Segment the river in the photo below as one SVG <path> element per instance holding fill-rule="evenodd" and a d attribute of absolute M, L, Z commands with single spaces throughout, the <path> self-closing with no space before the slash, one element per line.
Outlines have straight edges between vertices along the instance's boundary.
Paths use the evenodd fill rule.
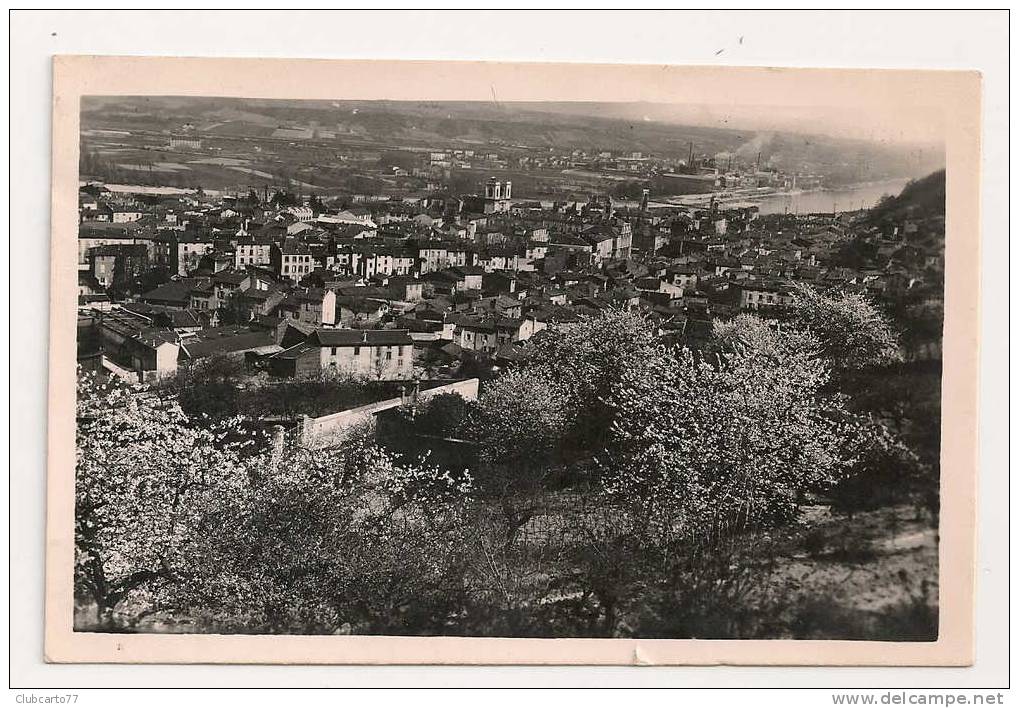
<path fill-rule="evenodd" d="M 844 188 L 775 194 L 755 201 L 760 207 L 760 214 L 787 213 L 801 214 L 816 213 L 829 213 L 835 211 L 850 211 L 874 207 L 884 194 L 898 195 L 910 179 L 904 178 L 860 184 Z"/>
<path fill-rule="evenodd" d="M 766 196 L 737 195 L 722 197 L 719 203 L 750 202 L 759 205 L 761 214 L 787 213 L 800 214 L 852 211 L 873 207 L 885 194 L 898 195 L 911 178 L 896 178 L 892 179 L 857 184 L 841 188 L 794 192 L 779 192 Z M 711 192 L 692 195 L 676 195 L 651 198 L 650 207 L 673 207 L 682 205 L 706 208 L 711 198 Z M 615 206 L 636 208 L 640 203 L 632 200 L 613 200 Z M 552 201 L 542 201 L 543 206 L 551 206 Z"/>

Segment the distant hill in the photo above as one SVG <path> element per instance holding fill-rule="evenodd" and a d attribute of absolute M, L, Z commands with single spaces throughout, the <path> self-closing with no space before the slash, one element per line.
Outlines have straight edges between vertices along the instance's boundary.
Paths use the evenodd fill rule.
<path fill-rule="evenodd" d="M 783 170 L 824 175 L 831 186 L 923 174 L 944 164 L 941 148 L 909 146 L 795 132 L 742 130 L 703 124 L 694 112 L 677 113 L 677 107 L 646 104 L 536 103 L 441 101 L 307 101 L 205 97 L 115 97 L 84 97 L 81 120 L 82 129 L 172 132 L 189 123 L 200 135 L 261 138 L 283 129 L 330 135 L 335 144 L 356 143 L 377 148 L 402 147 L 422 150 L 458 147 L 473 149 L 488 146 L 511 155 L 530 149 L 579 149 L 589 151 L 635 152 L 673 159 L 685 159 L 691 148 L 698 157 L 736 155 L 744 166 L 760 162 Z"/>

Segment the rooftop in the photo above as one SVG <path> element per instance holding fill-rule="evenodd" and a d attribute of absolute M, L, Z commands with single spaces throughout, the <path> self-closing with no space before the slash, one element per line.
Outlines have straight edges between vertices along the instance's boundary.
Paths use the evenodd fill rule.
<path fill-rule="evenodd" d="M 320 346 L 339 347 L 368 346 L 389 346 L 412 345 L 413 341 L 408 330 L 363 330 L 341 329 L 319 329 L 312 336 L 309 342 Z"/>

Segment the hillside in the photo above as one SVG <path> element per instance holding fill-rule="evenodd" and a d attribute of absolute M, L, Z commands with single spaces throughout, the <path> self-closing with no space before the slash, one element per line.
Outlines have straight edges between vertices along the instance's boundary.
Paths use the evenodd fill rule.
<path fill-rule="evenodd" d="M 900 221 L 907 218 L 916 217 L 944 216 L 946 195 L 946 174 L 944 168 L 919 179 L 909 182 L 898 195 L 884 199 L 870 211 L 868 219 L 873 225 L 891 221 Z"/>

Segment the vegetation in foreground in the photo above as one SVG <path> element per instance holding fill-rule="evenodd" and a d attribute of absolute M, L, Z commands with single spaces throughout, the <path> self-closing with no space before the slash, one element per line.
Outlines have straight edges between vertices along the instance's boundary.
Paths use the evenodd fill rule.
<path fill-rule="evenodd" d="M 328 451 L 261 445 L 238 432 L 243 419 L 193 420 L 176 405 L 148 406 L 132 392 L 83 377 L 79 384 L 75 587 L 79 630 L 517 636 L 766 638 L 771 637 L 926 640 L 937 638 L 936 563 L 937 471 L 914 422 L 930 414 L 923 397 L 903 398 L 892 416 L 870 405 L 860 382 L 901 365 L 896 335 L 885 317 L 862 296 L 801 290 L 791 319 L 778 325 L 745 314 L 718 325 L 704 350 L 663 347 L 644 318 L 620 311 L 552 328 L 528 342 L 524 363 L 487 384 L 476 404 L 439 397 L 400 416 L 404 440 L 457 441 L 466 464 L 379 444 L 374 430 L 359 430 Z M 862 492 L 882 489 L 881 500 Z"/>

